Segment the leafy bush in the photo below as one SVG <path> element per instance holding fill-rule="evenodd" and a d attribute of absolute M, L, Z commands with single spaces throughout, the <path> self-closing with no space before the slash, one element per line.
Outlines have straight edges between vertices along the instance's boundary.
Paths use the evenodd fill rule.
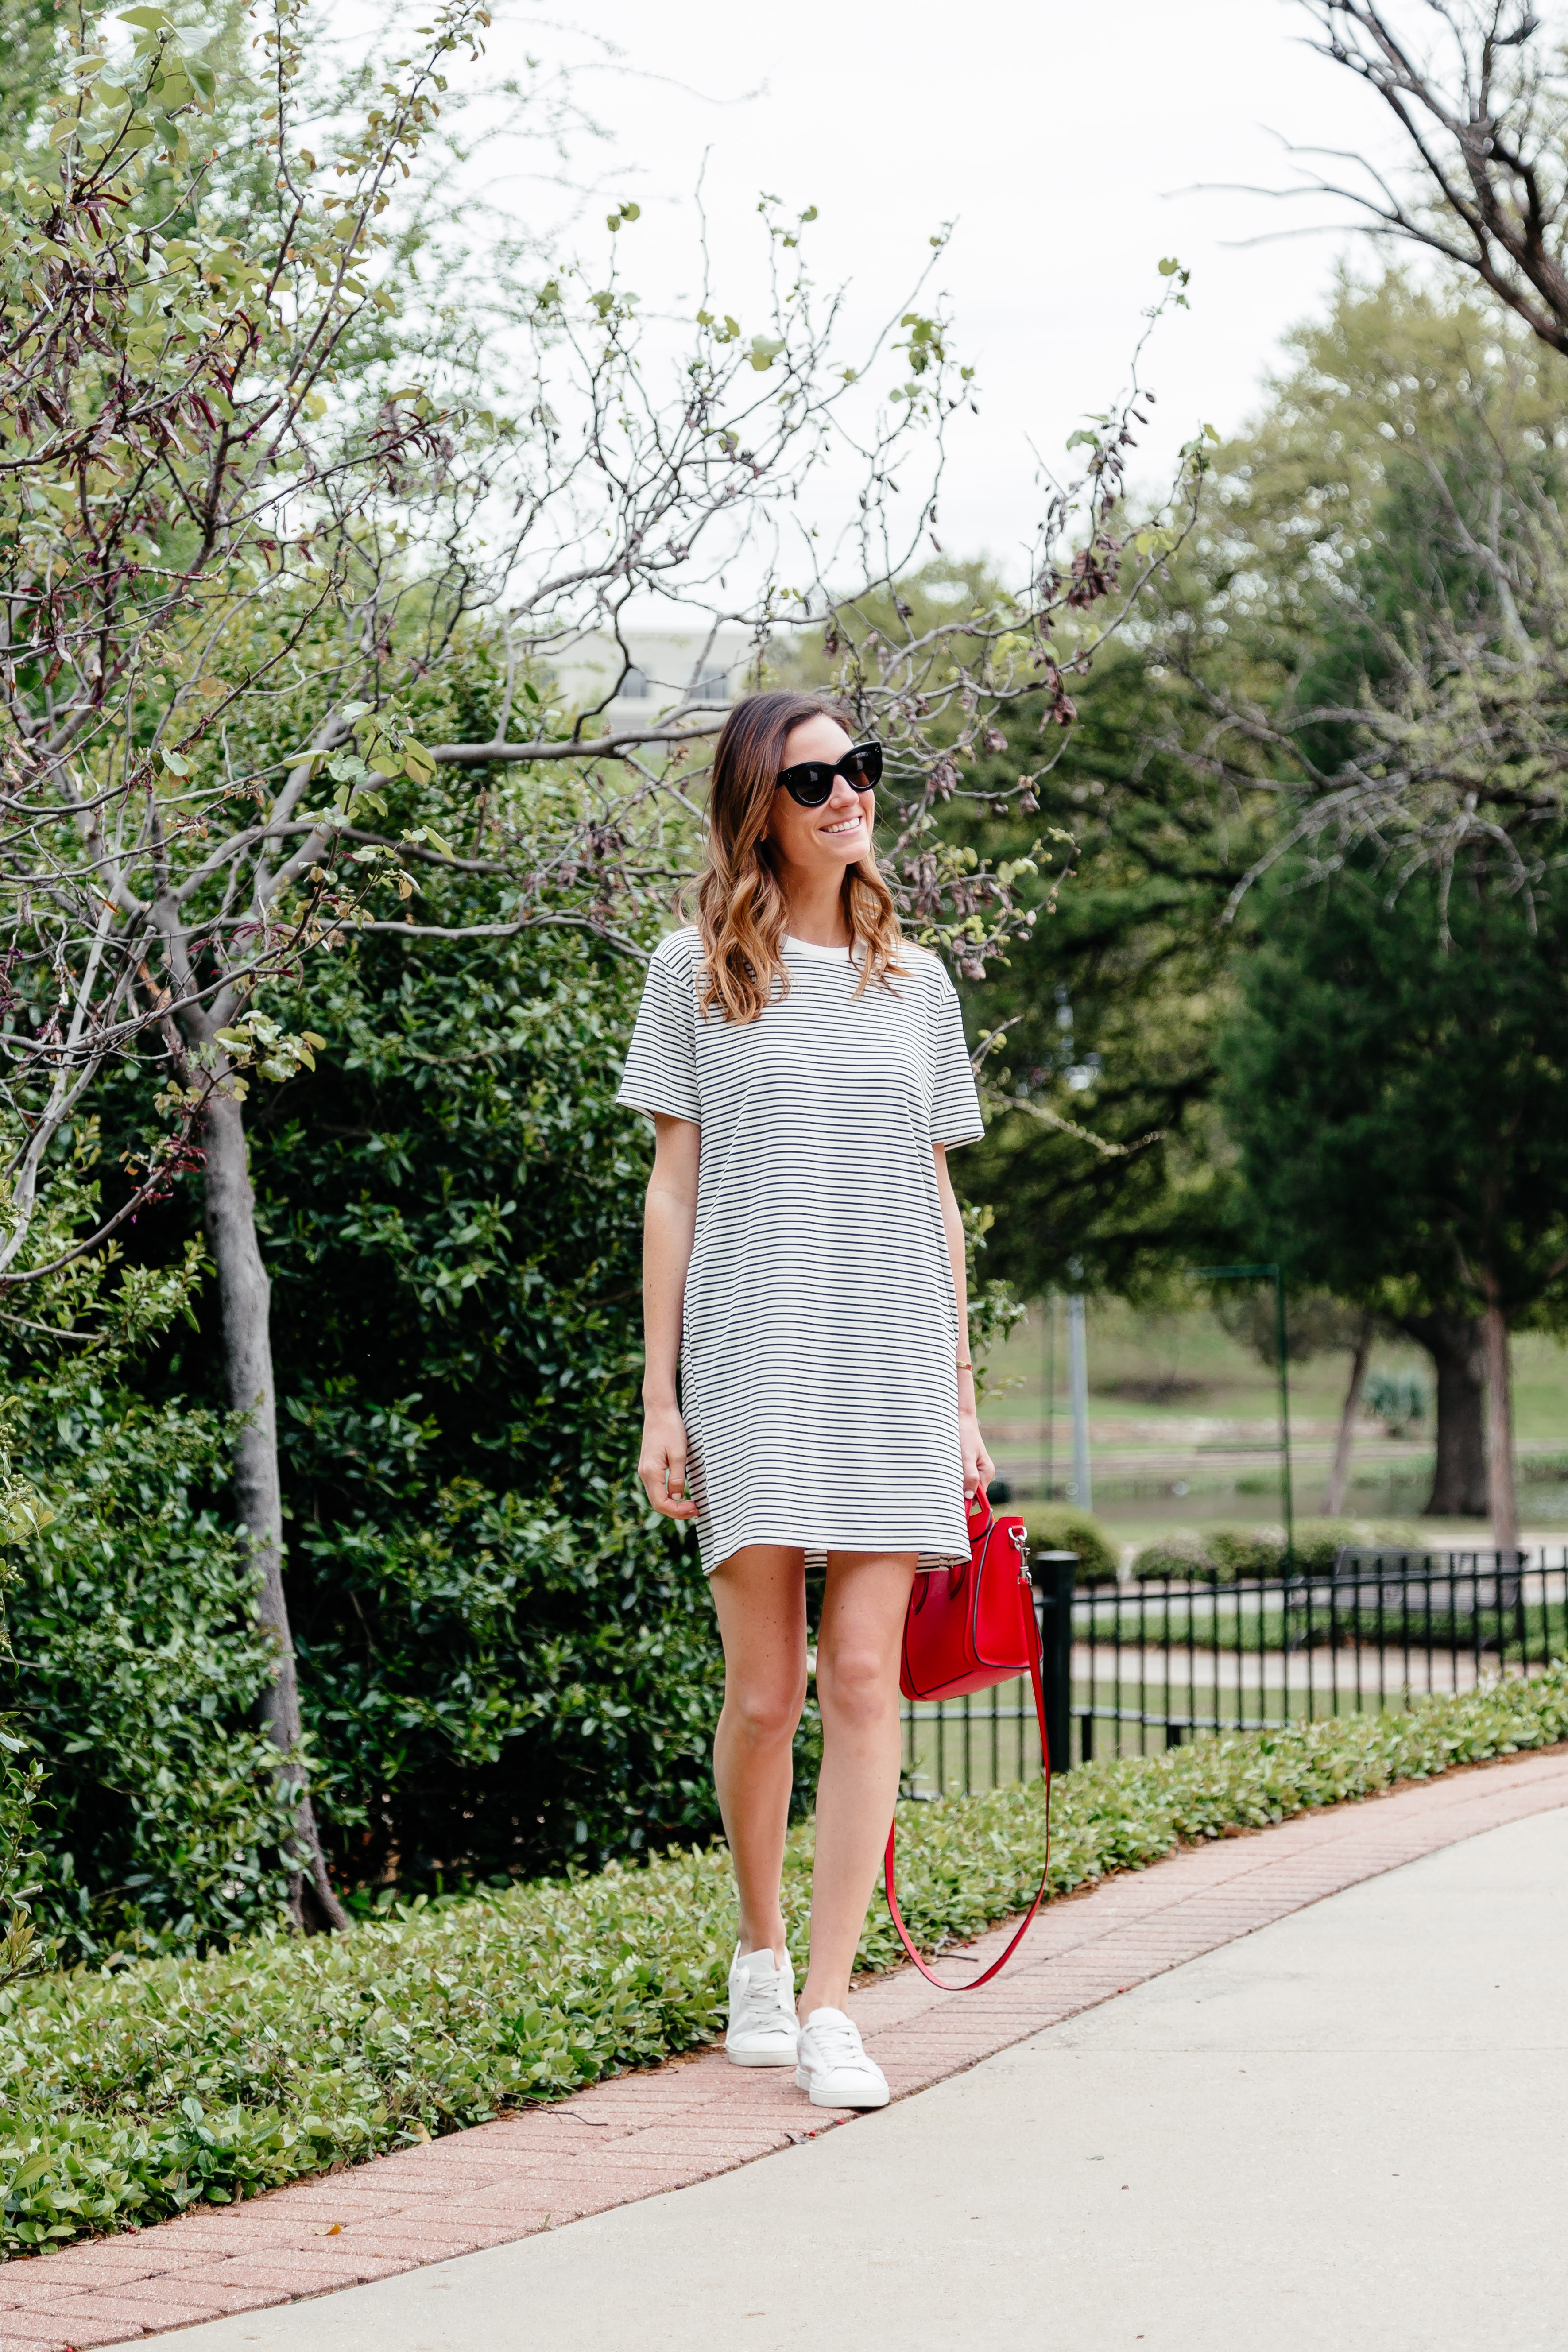
<path fill-rule="evenodd" d="M 1081 1585 L 1116 1580 L 1120 1563 L 1120 1549 L 1096 1517 L 1069 1506 L 1031 1505 L 1024 1511 L 1032 1547 L 1075 1551 L 1079 1556 L 1076 1580 Z"/>
<path fill-rule="evenodd" d="M 0 1725 L 0 1989 L 43 1963 L 49 1948 L 38 1938 L 32 1914 L 38 1855 L 36 1850 L 37 1804 L 43 1772 L 36 1759 L 28 1759 L 26 1744 Z"/>
<path fill-rule="evenodd" d="M 1143 1548 L 1132 1562 L 1132 1574 L 1139 1579 L 1173 1579 L 1220 1583 L 1279 1578 L 1285 1572 L 1286 1538 L 1283 1525 L 1216 1526 L 1185 1530 Z M 1403 1524 L 1333 1518 L 1307 1518 L 1296 1522 L 1293 1556 L 1296 1571 L 1317 1575 L 1331 1572 L 1339 1551 L 1345 1547 L 1389 1547 L 1421 1551 L 1430 1549 L 1430 1534 Z"/>
<path fill-rule="evenodd" d="M 253 1175 L 270 1278 L 288 1554 L 285 1572 L 324 1836 L 339 1883 L 365 1900 L 393 1880 L 407 1893 L 600 1862 L 718 1828 L 708 1757 L 722 1683 L 713 1611 L 690 1542 L 648 1511 L 633 1477 L 639 1424 L 639 1224 L 652 1134 L 613 1102 L 641 970 L 571 932 L 409 951 L 398 940 L 363 939 L 310 967 L 309 995 L 268 998 L 277 1019 L 327 1037 L 313 1071 L 254 1092 L 247 1105 Z M 153 1369 L 163 1396 L 221 1395 L 216 1297 L 209 1289 Z M 184 1192 L 138 1223 L 137 1248 L 169 1262 L 195 1232 L 200 1202 Z M 489 919 L 489 901 L 427 877 L 430 919 Z M 139 1143 L 129 1081 L 115 1143 Z M 438 734 L 474 732 L 474 714 L 432 715 Z"/>
<path fill-rule="evenodd" d="M 209 1498 L 227 1460 L 224 1426 L 216 1417 L 144 1406 L 79 1367 L 24 1388 L 12 1408 L 16 1459 L 53 1517 L 16 1554 L 7 1601 L 11 1647 L 0 1659 L 0 1714 L 13 1740 L 13 1771 L 43 1766 L 29 1876 L 33 1921 L 73 1959 L 100 1959 L 111 1950 L 193 1949 L 210 1937 L 239 1936 L 277 1916 L 285 1885 L 279 1854 L 290 1817 L 274 1785 L 276 1752 L 254 1722 L 271 1654 L 254 1622 L 251 1583 L 234 1529 L 216 1518 Z"/>
<path fill-rule="evenodd" d="M 1180 1530 L 1142 1548 L 1132 1560 L 1131 1572 L 1134 1578 L 1196 1581 L 1215 1581 L 1216 1570 L 1205 1539 L 1206 1530 Z"/>
<path fill-rule="evenodd" d="M 721 2029 L 735 1904 L 727 1853 L 711 1845 L 576 1878 L 427 1905 L 384 1906 L 376 1921 L 335 1938 L 261 1937 L 205 1960 L 145 1959 L 111 1973 L 58 1975 L 0 1991 L 0 2170 L 6 2245 L 23 2250 L 253 2192 L 431 2133 L 448 2132 L 710 2039 Z M 1098 1762 L 1056 1781 L 1050 1885 L 1058 1894 L 1238 1826 L 1255 1827 L 1466 1762 L 1568 1739 L 1568 1670 L 1559 1664 L 1531 1682 L 1516 1679 L 1395 1714 L 1346 1717 L 1196 1743 L 1156 1757 Z M 1042 1868 L 1046 1823 L 1040 1790 L 1031 1784 L 909 1810 L 900 1822 L 900 1893 L 912 1929 L 925 1947 L 968 1937 L 1026 1906 Z M 784 1906 L 798 1945 L 805 1934 L 811 1850 L 809 1825 L 790 1835 Z M 900 1957 L 880 1903 L 870 1910 L 860 1961 L 879 1969 Z"/>
<path fill-rule="evenodd" d="M 0 1988 L 10 1983 L 41 1961 L 43 1956 L 32 1917 L 34 1842 L 42 1767 L 28 1754 L 27 1743 L 0 1720 Z M 4 1610 L 5 1594 L 15 1578 L 15 1561 L 0 1552 L 0 1661 L 10 1657 L 10 1648 Z M 41 1516 L 37 1496 L 28 1493 L 29 1517 L 36 1525 Z"/>
<path fill-rule="evenodd" d="M 1428 1412 L 1429 1396 L 1426 1383 L 1417 1375 L 1374 1372 L 1367 1380 L 1362 1408 L 1367 1417 L 1382 1421 L 1392 1436 L 1407 1436 L 1413 1425 L 1423 1421 Z"/>
<path fill-rule="evenodd" d="M 708 1756 L 722 1690 L 710 1601 L 694 1559 L 654 1534 L 630 1494 L 598 1482 L 599 1520 L 590 1524 L 551 1501 L 428 1475 L 426 1437 L 401 1414 L 321 1409 L 297 1417 L 290 1456 L 310 1462 L 313 1439 L 327 1467 L 327 1441 L 343 1446 L 335 1478 L 342 1517 L 295 1537 L 296 1625 L 310 1715 L 324 1763 L 317 1784 L 334 1822 L 333 1847 L 352 1883 L 363 1887 L 394 1873 L 410 1894 L 437 1871 L 463 1879 L 578 1859 L 595 1863 L 712 1828 L 715 1812 Z M 379 1492 L 367 1475 L 357 1497 L 342 1465 L 353 1438 L 366 1472 L 385 1472 Z"/>

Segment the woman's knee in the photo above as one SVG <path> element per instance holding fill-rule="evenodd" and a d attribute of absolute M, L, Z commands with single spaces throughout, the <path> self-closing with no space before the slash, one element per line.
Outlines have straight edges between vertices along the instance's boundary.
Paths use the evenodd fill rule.
<path fill-rule="evenodd" d="M 897 1658 L 886 1655 L 879 1646 L 850 1643 L 837 1649 L 831 1658 L 818 1657 L 818 1694 L 825 1717 L 845 1725 L 869 1727 L 898 1712 L 899 1697 Z"/>
<path fill-rule="evenodd" d="M 796 1682 L 741 1680 L 733 1677 L 727 1680 L 723 1711 L 726 1727 L 749 1745 L 760 1748 L 792 1741 L 804 1710 L 805 1690 L 804 1675 Z"/>

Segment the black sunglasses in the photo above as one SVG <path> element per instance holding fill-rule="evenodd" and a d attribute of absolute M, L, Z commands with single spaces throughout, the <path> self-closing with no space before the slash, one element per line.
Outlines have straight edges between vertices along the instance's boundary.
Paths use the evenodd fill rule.
<path fill-rule="evenodd" d="M 843 775 L 855 791 L 862 793 L 872 789 L 880 780 L 882 770 L 882 745 L 875 740 L 853 747 L 836 763 L 816 761 L 801 763 L 784 771 L 776 781 L 798 804 L 807 808 L 820 807 L 830 798 L 836 776 Z"/>

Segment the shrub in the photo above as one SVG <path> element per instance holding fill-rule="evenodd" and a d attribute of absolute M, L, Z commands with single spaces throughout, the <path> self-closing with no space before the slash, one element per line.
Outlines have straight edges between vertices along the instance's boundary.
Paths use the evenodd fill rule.
<path fill-rule="evenodd" d="M 1138 1551 L 1131 1566 L 1134 1578 L 1191 1581 L 1215 1580 L 1216 1570 L 1205 1539 L 1206 1530 L 1180 1530 L 1169 1536 L 1159 1538 Z"/>
<path fill-rule="evenodd" d="M 552 1504 L 459 1477 L 439 1484 L 405 1415 L 319 1409 L 296 1420 L 291 1455 L 331 1467 L 340 1517 L 296 1535 L 296 1627 L 310 1714 L 322 1759 L 318 1786 L 332 1818 L 335 1863 L 361 1890 L 395 1872 L 408 1895 L 441 1872 L 449 1885 L 575 1860 L 592 1864 L 711 1831 L 717 1822 L 708 1756 L 722 1692 L 712 1608 L 694 1555 L 652 1533 L 630 1494 L 595 1481 L 596 1524 Z M 384 1485 L 352 1478 L 354 1440 L 365 1472 L 385 1470 Z"/>
<path fill-rule="evenodd" d="M 1283 1572 L 1285 1560 L 1285 1533 L 1283 1526 L 1264 1524 L 1249 1526 L 1215 1526 L 1205 1530 L 1206 1551 L 1214 1565 L 1215 1580 L 1226 1584 L 1240 1579 L 1277 1577 Z"/>
<path fill-rule="evenodd" d="M 279 1020 L 326 1036 L 314 1070 L 254 1092 L 247 1106 L 252 1168 L 271 1282 L 289 1593 L 323 1839 L 342 1888 L 368 1898 L 393 1879 L 408 1893 L 598 1863 L 718 1829 L 708 1758 L 721 1676 L 713 1612 L 690 1541 L 649 1512 L 635 1482 L 641 1365 L 637 1310 L 641 1211 L 652 1132 L 613 1101 L 641 971 L 578 935 L 545 931 L 408 952 L 397 940 L 359 939 L 310 967 L 309 993 L 269 1000 Z M 221 1395 L 216 1298 L 210 1287 L 151 1367 L 163 1396 Z M 141 1218 L 136 1246 L 167 1264 L 198 1230 L 200 1201 L 190 1190 Z M 432 919 L 489 919 L 482 896 L 466 908 L 461 879 L 426 877 Z M 127 1085 L 113 1145 L 139 1146 L 139 1095 Z"/>
<path fill-rule="evenodd" d="M 1032 1547 L 1075 1551 L 1079 1556 L 1078 1582 L 1084 1585 L 1116 1580 L 1120 1564 L 1120 1549 L 1096 1517 L 1068 1506 L 1030 1505 L 1024 1513 Z"/>
<path fill-rule="evenodd" d="M 1383 1421 L 1391 1436 L 1401 1437 L 1409 1435 L 1413 1425 L 1426 1419 L 1430 1402 L 1427 1388 L 1418 1376 L 1375 1372 L 1367 1380 L 1362 1410 L 1370 1418 Z"/>
<path fill-rule="evenodd" d="M 146 1959 L 110 1973 L 64 1973 L 0 1991 L 0 2180 L 6 2245 L 22 2250 L 171 2213 L 203 2199 L 222 2202 L 419 2137 L 459 2128 L 712 2038 L 721 2028 L 735 1904 L 727 1853 L 711 1845 L 589 1875 L 430 1905 L 384 1906 L 377 1921 L 336 1937 L 260 1937 L 204 1960 Z M 1096 1762 L 1055 1782 L 1050 1887 L 1057 1894 L 1238 1827 L 1255 1827 L 1463 1763 L 1568 1738 L 1568 1671 L 1559 1664 L 1531 1682 L 1518 1678 L 1396 1714 L 1342 1717 L 1196 1743 L 1154 1757 Z M 1040 1789 L 1033 1784 L 909 1809 L 900 1820 L 900 1894 L 923 1947 L 968 1937 L 1027 1905 L 1043 1867 L 1046 1821 Z M 803 1935 L 809 1895 L 810 1828 L 792 1832 L 785 1864 L 785 1917 Z M 896 1964 L 901 1954 L 879 1901 L 869 1911 L 859 1958 L 870 1969 Z"/>
<path fill-rule="evenodd" d="M 31 1899 L 35 1892 L 37 1809 L 42 1774 L 36 1759 L 29 1759 L 25 1744 L 0 1723 L 0 1990 L 43 1963 L 47 1948 L 37 1936 Z"/>
<path fill-rule="evenodd" d="M 1262 1524 L 1241 1526 L 1216 1525 L 1185 1531 L 1145 1547 L 1133 1560 L 1132 1574 L 1139 1579 L 1174 1579 L 1226 1584 L 1240 1580 L 1277 1579 L 1285 1573 L 1286 1540 L 1283 1525 Z M 1424 1550 L 1430 1548 L 1430 1536 L 1405 1524 L 1333 1518 L 1307 1518 L 1296 1521 L 1293 1556 L 1296 1571 L 1318 1575 L 1330 1573 L 1341 1549 L 1383 1547 Z"/>
<path fill-rule="evenodd" d="M 276 1752 L 255 1721 L 271 1652 L 254 1621 L 251 1580 L 234 1528 L 218 1518 L 209 1498 L 227 1463 L 225 1427 L 216 1417 L 148 1406 L 98 1381 L 90 1365 L 24 1387 L 13 1409 L 17 1462 L 55 1516 L 16 1552 L 7 1602 L 11 1650 L 0 1657 L 0 1703 L 18 1771 L 40 1763 L 45 1777 L 32 1832 L 32 1918 L 73 1959 L 100 1959 L 111 1951 L 199 1948 L 208 1937 L 240 1936 L 278 1916 L 286 1884 L 279 1855 L 289 1815 L 274 1785 Z"/>

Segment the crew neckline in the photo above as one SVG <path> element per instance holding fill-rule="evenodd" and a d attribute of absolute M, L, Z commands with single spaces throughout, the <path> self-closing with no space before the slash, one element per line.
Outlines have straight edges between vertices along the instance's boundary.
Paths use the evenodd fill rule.
<path fill-rule="evenodd" d="M 787 933 L 782 944 L 807 956 L 827 961 L 853 961 L 853 946 L 838 947 L 826 947 L 802 940 Z"/>

